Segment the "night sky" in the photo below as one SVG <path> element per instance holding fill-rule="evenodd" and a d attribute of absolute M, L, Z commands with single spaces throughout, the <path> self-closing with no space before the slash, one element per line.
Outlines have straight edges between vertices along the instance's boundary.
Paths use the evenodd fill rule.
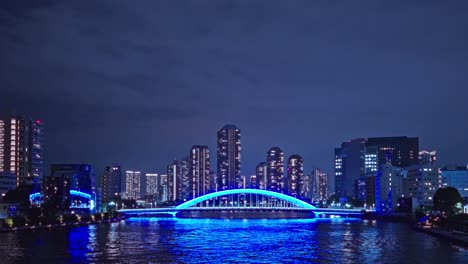
<path fill-rule="evenodd" d="M 242 130 L 242 175 L 254 174 L 255 165 L 266 158 L 266 151 L 273 146 L 280 146 L 285 152 L 285 159 L 295 153 L 303 155 L 307 174 L 315 165 L 331 172 L 334 148 L 343 142 L 358 137 L 399 136 L 419 136 L 422 149 L 438 150 L 441 163 L 451 162 L 466 163 L 468 159 L 468 1 L 181 1 L 116 1 L 15 1 L 1 0 L 0 5 L 0 114 L 23 114 L 46 122 L 46 163 L 92 163 L 100 174 L 106 164 L 119 163 L 126 169 L 138 169 L 144 172 L 165 172 L 166 165 L 174 159 L 188 155 L 190 147 L 196 144 L 209 145 L 212 154 L 211 169 L 216 170 L 216 133 L 224 124 L 233 123 Z"/>

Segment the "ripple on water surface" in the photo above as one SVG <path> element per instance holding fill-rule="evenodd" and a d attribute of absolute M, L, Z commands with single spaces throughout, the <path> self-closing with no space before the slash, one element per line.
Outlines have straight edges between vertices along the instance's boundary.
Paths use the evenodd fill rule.
<path fill-rule="evenodd" d="M 273 263 L 284 262 L 295 263 L 468 263 L 468 251 L 442 240 L 412 230 L 404 224 L 369 221 L 363 221 L 355 219 L 315 219 L 291 220 L 255 219 L 241 220 L 149 218 L 132 218 L 118 223 L 81 227 L 0 234 L 0 253 L 4 257 L 2 263 L 34 262 L 39 263 L 164 263 L 224 263 L 228 262 Z"/>

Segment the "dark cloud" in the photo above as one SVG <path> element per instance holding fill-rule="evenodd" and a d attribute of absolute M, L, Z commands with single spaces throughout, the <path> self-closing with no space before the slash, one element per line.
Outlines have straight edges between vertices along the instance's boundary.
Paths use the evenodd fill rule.
<path fill-rule="evenodd" d="M 440 150 L 440 161 L 466 162 L 468 151 L 463 146 L 468 144 L 465 138 L 468 127 L 462 121 L 468 113 L 465 105 L 468 64 L 467 5 L 465 1 L 362 1 L 358 3 L 329 1 L 324 2 L 304 1 L 162 1 L 0 1 L 0 111 L 26 114 L 43 119 L 47 126 L 47 162 L 79 161 L 95 163 L 98 169 L 110 162 L 119 162 L 129 167 L 147 170 L 164 170 L 166 164 L 175 157 L 185 156 L 192 144 L 208 144 L 215 153 L 215 132 L 226 123 L 234 123 L 243 130 L 243 173 L 251 174 L 256 163 L 264 159 L 266 151 L 273 145 L 280 145 L 288 154 L 297 153 L 304 155 L 307 172 L 314 166 L 330 168 L 333 148 L 342 142 L 355 137 L 405 135 L 420 136 L 422 147 Z"/>

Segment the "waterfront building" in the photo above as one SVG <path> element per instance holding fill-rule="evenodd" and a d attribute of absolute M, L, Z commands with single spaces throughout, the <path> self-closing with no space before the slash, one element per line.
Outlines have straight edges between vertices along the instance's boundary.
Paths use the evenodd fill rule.
<path fill-rule="evenodd" d="M 193 184 L 190 170 L 191 168 L 191 163 L 190 156 L 188 156 L 180 160 L 180 196 L 177 197 L 178 200 L 185 201 L 191 199 L 192 194 L 193 190 Z"/>
<path fill-rule="evenodd" d="M 232 189 L 239 188 L 240 180 L 241 158 L 241 134 L 240 129 L 233 125 L 226 125 L 220 129 L 217 134 L 217 190 Z"/>
<path fill-rule="evenodd" d="M 34 120 L 24 117 L 9 117 L 0 119 L 0 171 L 9 172 L 16 174 L 16 185 L 29 184 L 35 184 L 39 186 L 41 184 L 43 175 L 43 123 L 39 120 Z"/>
<path fill-rule="evenodd" d="M 192 182 L 190 176 L 190 161 L 188 157 L 181 160 L 174 160 L 171 164 L 167 166 L 167 201 L 182 201 L 190 199 L 190 196 L 192 192 Z"/>
<path fill-rule="evenodd" d="M 432 152 L 422 151 L 419 159 L 420 163 L 416 165 L 409 166 L 408 169 L 407 184 L 408 192 L 407 194 L 411 197 L 416 198 L 418 204 L 429 207 L 433 205 L 433 201 L 432 200 L 435 193 L 438 188 L 442 187 L 442 179 L 439 167 L 435 163 L 436 157 L 436 153 Z"/>
<path fill-rule="evenodd" d="M 164 202 L 168 201 L 168 175 L 166 174 L 161 174 L 158 188 L 158 201 L 160 202 Z"/>
<path fill-rule="evenodd" d="M 362 177 L 370 177 L 375 176 L 377 169 L 382 165 L 389 163 L 397 167 L 405 167 L 418 164 L 419 139 L 416 137 L 412 138 L 404 136 L 402 137 L 381 137 L 365 139 L 361 138 L 342 143 L 341 147 L 335 149 L 335 193 L 345 200 L 351 197 L 362 200 L 364 196 L 369 196 L 363 193 L 365 179 Z"/>
<path fill-rule="evenodd" d="M 268 178 L 268 163 L 266 162 L 260 162 L 256 167 L 256 180 L 258 181 L 259 189 L 267 190 Z"/>
<path fill-rule="evenodd" d="M 335 193 L 343 200 L 356 196 L 355 181 L 365 174 L 365 146 L 366 140 L 361 138 L 358 139 L 354 139 L 348 142 L 343 142 L 340 148 L 335 148 Z"/>
<path fill-rule="evenodd" d="M 284 176 L 284 154 L 282 150 L 278 147 L 272 147 L 267 153 L 267 190 L 274 191 L 282 193 L 285 191 Z"/>
<path fill-rule="evenodd" d="M 300 155 L 294 154 L 288 158 L 287 181 L 287 191 L 290 195 L 294 197 L 298 197 L 304 199 L 305 197 L 304 173 L 303 168 L 303 159 Z"/>
<path fill-rule="evenodd" d="M 141 195 L 141 173 L 142 172 L 138 171 L 129 170 L 125 172 L 125 186 L 126 188 L 125 193 L 125 197 L 123 198 L 129 199 L 133 199 L 135 200 L 140 199 Z"/>
<path fill-rule="evenodd" d="M 122 179 L 121 166 L 114 165 L 112 166 L 106 166 L 104 172 L 101 177 L 99 183 L 100 188 L 101 192 L 101 199 L 106 202 L 110 201 L 112 198 L 121 197 L 122 189 Z"/>
<path fill-rule="evenodd" d="M 53 164 L 51 167 L 51 172 L 50 176 L 44 178 L 43 188 L 42 190 L 43 202 L 50 208 L 54 208 L 60 211 L 67 212 L 71 210 L 87 213 L 94 211 L 100 207 L 100 200 L 96 199 L 95 184 L 96 175 L 91 165 L 87 164 Z"/>
<path fill-rule="evenodd" d="M 441 169 L 441 175 L 442 179 L 443 187 L 453 187 L 457 189 L 462 197 L 466 200 L 468 200 L 468 170 L 467 166 L 447 165 Z"/>
<path fill-rule="evenodd" d="M 146 195 L 157 197 L 158 193 L 158 174 L 156 173 L 147 173 L 145 174 L 146 178 Z"/>
<path fill-rule="evenodd" d="M 191 185 L 191 193 L 190 198 L 193 198 L 207 194 L 210 192 L 210 155 L 208 146 L 204 146 L 196 145 L 191 148 L 190 155 L 190 176 L 192 184 Z"/>
<path fill-rule="evenodd" d="M 312 171 L 311 176 L 312 196 L 312 200 L 315 201 L 326 201 L 327 199 L 328 187 L 328 175 L 320 169 L 317 168 Z"/>
<path fill-rule="evenodd" d="M 391 165 L 390 163 L 386 163 L 388 164 L 381 165 L 375 177 L 375 206 L 377 212 L 392 212 L 397 206 L 398 200 L 404 196 L 403 183 L 404 174 L 402 169 Z"/>

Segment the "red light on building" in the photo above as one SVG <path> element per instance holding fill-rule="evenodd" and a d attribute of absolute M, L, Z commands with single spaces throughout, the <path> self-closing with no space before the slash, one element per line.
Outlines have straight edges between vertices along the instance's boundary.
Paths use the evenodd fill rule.
<path fill-rule="evenodd" d="M 39 124 L 42 122 L 40 120 L 36 120 L 36 123 Z"/>

